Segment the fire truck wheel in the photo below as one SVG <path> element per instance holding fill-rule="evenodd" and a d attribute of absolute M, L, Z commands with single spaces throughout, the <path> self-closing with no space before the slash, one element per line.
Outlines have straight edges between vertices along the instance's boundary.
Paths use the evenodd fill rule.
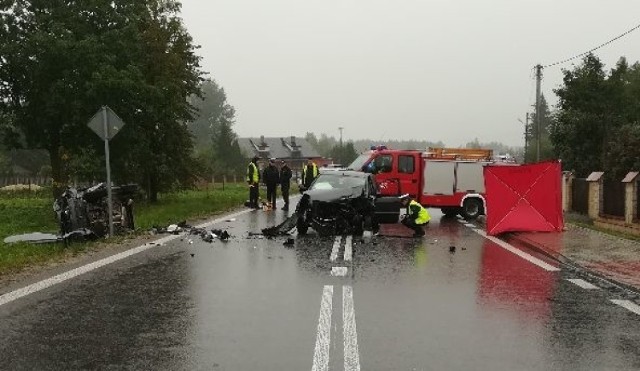
<path fill-rule="evenodd" d="M 464 201 L 461 214 L 465 219 L 470 220 L 474 220 L 479 217 L 483 213 L 482 208 L 483 209 L 481 200 L 477 198 L 469 198 Z"/>
<path fill-rule="evenodd" d="M 442 209 L 441 207 L 441 212 L 447 217 L 454 217 L 460 213 L 461 211 L 462 210 L 458 207 L 443 207 Z"/>

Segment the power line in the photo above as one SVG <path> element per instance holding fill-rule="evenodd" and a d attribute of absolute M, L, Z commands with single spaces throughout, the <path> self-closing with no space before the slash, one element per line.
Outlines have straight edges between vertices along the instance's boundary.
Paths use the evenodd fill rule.
<path fill-rule="evenodd" d="M 614 38 L 600 45 L 585 52 L 570 58 L 553 63 L 542 66 L 544 68 L 550 67 L 565 63 L 576 59 L 582 57 L 599 49 L 606 46 L 619 39 L 627 35 L 640 28 L 640 23 L 638 25 L 625 32 Z"/>

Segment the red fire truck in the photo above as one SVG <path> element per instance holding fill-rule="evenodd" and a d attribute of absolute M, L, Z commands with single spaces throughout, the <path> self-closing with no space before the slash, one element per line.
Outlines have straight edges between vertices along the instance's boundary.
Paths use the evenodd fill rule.
<path fill-rule="evenodd" d="M 446 215 L 460 215 L 467 219 L 474 219 L 485 213 L 483 166 L 494 162 L 492 149 L 430 148 L 426 151 L 418 150 L 393 150 L 381 145 L 361 154 L 347 169 L 374 173 L 380 196 L 396 196 L 407 193 L 425 207 L 438 208 Z M 398 204 L 388 200 L 378 206 L 377 214 L 383 223 L 397 221 L 400 209 Z"/>

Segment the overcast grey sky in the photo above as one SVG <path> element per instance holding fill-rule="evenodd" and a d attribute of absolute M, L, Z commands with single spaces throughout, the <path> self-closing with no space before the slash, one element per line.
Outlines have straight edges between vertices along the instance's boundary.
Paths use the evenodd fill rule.
<path fill-rule="evenodd" d="M 225 88 L 229 101 L 237 110 L 236 130 L 240 136 L 272 135 L 276 136 L 303 135 L 308 131 L 339 136 L 338 127 L 344 126 L 344 138 L 443 140 L 449 146 L 459 146 L 477 137 L 480 141 L 500 141 L 512 145 L 523 145 L 523 127 L 517 119 L 523 119 L 535 97 L 533 65 L 552 63 L 595 47 L 640 23 L 640 0 L 271 0 L 182 0 L 184 22 L 200 48 L 204 69 Z M 622 54 L 632 62 L 640 60 L 640 34 L 639 30 L 595 53 L 611 68 Z M 561 69 L 554 67 L 545 70 L 543 92 L 553 104 L 556 100 L 552 90 L 561 83 Z"/>

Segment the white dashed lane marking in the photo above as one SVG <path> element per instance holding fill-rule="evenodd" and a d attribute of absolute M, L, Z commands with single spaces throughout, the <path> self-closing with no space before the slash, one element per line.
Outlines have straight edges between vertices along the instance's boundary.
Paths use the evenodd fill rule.
<path fill-rule="evenodd" d="M 348 272 L 348 268 L 346 267 L 332 267 L 331 275 L 334 276 L 338 277 L 342 277 L 346 276 Z"/>
<path fill-rule="evenodd" d="M 580 279 L 567 279 L 567 281 L 571 282 L 576 285 L 584 289 L 592 290 L 599 289 L 598 287 L 584 280 Z"/>
<path fill-rule="evenodd" d="M 337 260 L 342 240 L 342 236 L 336 236 L 335 239 L 330 257 L 330 261 L 333 262 Z"/>
<path fill-rule="evenodd" d="M 628 310 L 638 315 L 640 315 L 640 306 L 628 300 L 611 300 L 611 302 Z"/>
<path fill-rule="evenodd" d="M 324 286 L 324 287 L 322 296 L 315 349 L 313 361 L 312 371 L 327 371 L 329 368 L 329 356 L 330 352 L 331 330 L 332 303 L 333 295 L 333 285 Z"/>
<path fill-rule="evenodd" d="M 344 259 L 346 261 L 350 261 L 352 260 L 353 252 L 353 246 L 352 241 L 353 237 L 349 234 L 346 238 L 345 246 Z"/>

